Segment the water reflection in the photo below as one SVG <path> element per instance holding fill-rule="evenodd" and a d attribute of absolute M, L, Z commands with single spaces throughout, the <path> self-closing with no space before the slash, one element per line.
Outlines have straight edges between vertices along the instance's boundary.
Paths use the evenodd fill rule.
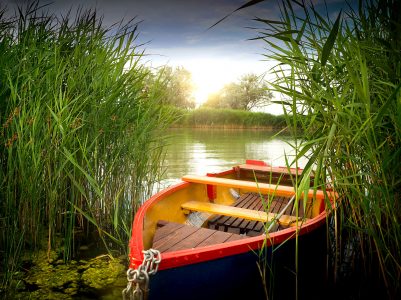
<path fill-rule="evenodd" d="M 275 166 L 285 166 L 285 154 L 291 157 L 293 150 L 289 143 L 293 142 L 289 136 L 282 135 L 275 137 L 276 132 L 256 130 L 235 130 L 213 129 L 194 129 L 172 129 L 169 131 L 168 144 L 165 163 L 166 171 L 162 188 L 176 182 L 185 174 L 197 174 L 201 175 L 209 172 L 213 172 L 225 170 L 236 164 L 245 162 L 246 159 L 259 159 L 267 162 Z M 307 162 L 301 160 L 300 168 Z"/>

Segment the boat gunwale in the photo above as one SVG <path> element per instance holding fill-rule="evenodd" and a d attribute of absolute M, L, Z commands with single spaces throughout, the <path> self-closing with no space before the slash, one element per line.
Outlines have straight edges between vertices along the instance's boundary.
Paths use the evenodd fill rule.
<path fill-rule="evenodd" d="M 288 239 L 294 238 L 297 232 L 299 236 L 310 232 L 319 227 L 325 222 L 327 216 L 326 207 L 319 215 L 305 221 L 301 221 L 299 226 L 290 227 L 267 235 L 262 235 L 234 241 L 190 249 L 179 250 L 165 253 L 161 253 L 161 262 L 159 266 L 159 270 L 169 269 L 202 262 L 223 258 L 228 256 L 240 254 L 259 249 L 264 245 L 266 247 L 274 246 L 283 242 Z M 143 262 L 143 234 L 144 218 L 148 209 L 149 209 L 158 202 L 177 191 L 197 183 L 193 183 L 182 181 L 163 190 L 154 195 L 145 202 L 138 210 L 133 223 L 132 237 L 129 244 L 130 248 L 130 268 L 136 268 Z M 226 175 L 233 173 L 234 169 L 214 174 L 219 176 Z M 326 195 L 332 200 L 333 194 L 331 193 Z"/>

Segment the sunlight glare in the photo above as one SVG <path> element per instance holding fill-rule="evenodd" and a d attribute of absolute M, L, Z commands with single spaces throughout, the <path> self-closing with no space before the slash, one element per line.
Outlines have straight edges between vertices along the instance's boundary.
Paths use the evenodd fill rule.
<path fill-rule="evenodd" d="M 185 66 L 191 73 L 195 87 L 193 95 L 198 106 L 207 101 L 209 95 L 217 92 L 227 84 L 238 80 L 243 73 L 237 65 L 233 66 L 233 64 L 228 62 L 229 61 L 214 59 L 200 59 L 188 61 Z"/>

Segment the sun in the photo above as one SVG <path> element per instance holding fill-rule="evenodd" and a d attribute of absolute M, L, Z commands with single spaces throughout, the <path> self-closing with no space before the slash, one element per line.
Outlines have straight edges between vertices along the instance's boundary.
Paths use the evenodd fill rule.
<path fill-rule="evenodd" d="M 192 71 L 192 78 L 195 85 L 194 91 L 193 95 L 198 106 L 207 101 L 209 95 L 217 92 L 224 87 L 224 85 L 228 83 L 226 74 L 220 70 L 217 73 L 216 70 L 212 71 L 206 66 L 199 66 L 197 69 Z"/>
<path fill-rule="evenodd" d="M 234 81 L 238 78 L 238 70 L 234 70 L 230 65 L 230 64 L 223 60 L 213 59 L 199 59 L 197 60 L 189 61 L 184 67 L 191 72 L 192 76 L 192 80 L 195 85 L 193 95 L 195 99 L 196 105 L 199 106 L 207 100 L 209 95 L 217 92 L 227 84 Z"/>

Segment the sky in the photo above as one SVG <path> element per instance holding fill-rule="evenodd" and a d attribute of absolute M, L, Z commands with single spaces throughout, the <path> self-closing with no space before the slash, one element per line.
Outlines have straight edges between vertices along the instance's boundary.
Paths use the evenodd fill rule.
<path fill-rule="evenodd" d="M 237 81 L 241 76 L 249 73 L 264 74 L 266 80 L 270 81 L 274 78 L 268 71 L 275 65 L 275 61 L 267 61 L 263 54 L 267 53 L 264 42 L 249 40 L 257 36 L 257 31 L 248 27 L 260 27 L 260 23 L 252 20 L 256 17 L 268 19 L 279 19 L 279 9 L 278 0 L 267 0 L 237 12 L 214 27 L 208 30 L 209 27 L 228 14 L 249 0 L 69 0 L 40 1 L 41 4 L 49 4 L 46 9 L 57 14 L 64 14 L 70 9 L 74 10 L 79 7 L 96 9 L 99 14 L 103 16 L 103 24 L 107 27 L 123 19 L 128 21 L 133 18 L 140 21 L 138 43 L 145 44 L 143 48 L 146 54 L 143 62 L 154 68 L 167 64 L 174 67 L 181 66 L 190 71 L 195 86 L 194 97 L 198 104 L 207 100 L 208 94 L 216 92 L 228 83 Z M 338 12 L 346 3 L 342 0 L 326 0 L 331 15 L 336 16 Z M 27 2 L 20 0 L 1 0 L 0 3 L 5 4 L 11 12 L 16 6 Z M 272 105 L 266 111 L 277 115 L 282 112 L 281 107 Z M 324 0 L 312 0 L 317 8 L 323 5 Z"/>

